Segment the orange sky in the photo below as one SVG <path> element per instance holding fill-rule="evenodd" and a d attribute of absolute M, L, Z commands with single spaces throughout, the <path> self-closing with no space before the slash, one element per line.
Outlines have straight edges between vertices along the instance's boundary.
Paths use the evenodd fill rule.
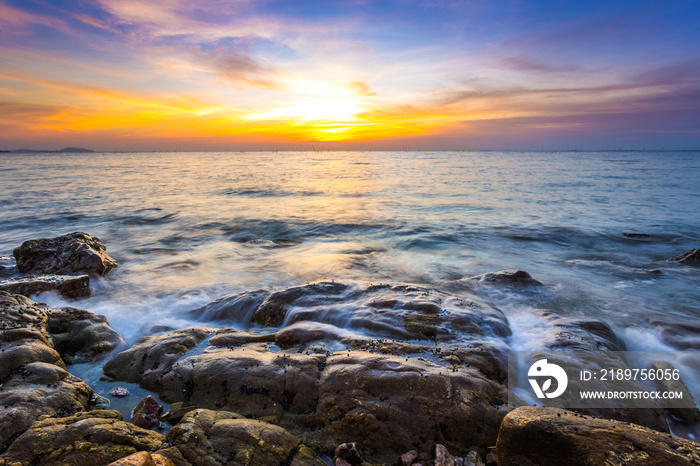
<path fill-rule="evenodd" d="M 80 3 L 0 0 L 0 149 L 32 148 L 55 149 L 68 145 L 104 150 L 202 150 L 343 148 L 382 149 L 595 148 L 659 146 L 686 148 L 700 145 L 700 105 L 698 75 L 700 64 L 697 29 L 690 20 L 672 27 L 672 19 L 698 11 L 697 4 L 667 8 L 661 17 L 652 8 L 629 1 L 612 8 L 606 1 L 582 5 L 542 2 L 541 8 L 524 8 L 516 2 L 500 1 L 480 6 L 438 2 L 349 2 L 330 5 L 312 2 L 225 2 L 221 0 L 169 0 L 155 3 L 132 0 L 92 0 Z M 639 33 L 648 24 L 656 25 L 650 34 Z"/>

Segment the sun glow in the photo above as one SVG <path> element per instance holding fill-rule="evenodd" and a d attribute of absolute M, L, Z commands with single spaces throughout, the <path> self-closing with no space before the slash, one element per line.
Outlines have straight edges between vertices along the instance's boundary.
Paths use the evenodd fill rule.
<path fill-rule="evenodd" d="M 259 113 L 251 114 L 247 116 L 248 119 L 259 120 L 297 120 L 305 122 L 319 121 L 334 122 L 351 122 L 357 120 L 357 115 L 365 111 L 358 102 L 346 99 L 318 98 L 317 100 L 298 103 L 293 105 Z"/>

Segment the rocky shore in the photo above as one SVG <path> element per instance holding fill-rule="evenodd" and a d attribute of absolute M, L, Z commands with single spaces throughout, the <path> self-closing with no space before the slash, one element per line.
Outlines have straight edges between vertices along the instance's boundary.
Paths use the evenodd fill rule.
<path fill-rule="evenodd" d="M 56 238 L 27 241 L 13 252 L 17 264 L 3 263 L 3 274 L 14 276 L 0 284 L 0 333 L 0 465 L 61 464 L 114 465 L 416 465 L 687 464 L 700 463 L 700 444 L 668 433 L 668 412 L 660 408 L 567 410 L 524 406 L 508 389 L 508 350 L 512 330 L 504 313 L 474 292 L 476 286 L 545 287 L 524 271 L 503 271 L 477 276 L 442 290 L 402 283 L 358 283 L 318 282 L 280 290 L 253 290 L 226 296 L 187 314 L 204 326 L 182 329 L 156 328 L 129 347 L 103 316 L 72 307 L 53 308 L 27 298 L 50 288 L 73 300 L 87 295 L 44 286 L 13 286 L 36 279 L 16 275 L 64 277 L 55 281 L 78 279 L 89 292 L 89 277 L 104 276 L 117 265 L 100 240 L 80 232 Z M 551 330 L 543 344 L 548 350 L 582 350 L 609 363 L 625 346 L 610 327 L 600 320 L 566 317 L 545 309 L 538 311 Z M 95 393 L 92 387 L 66 369 L 77 363 L 103 364 L 104 380 L 113 386 L 112 395 Z M 140 402 L 134 399 L 131 419 L 109 408 L 109 398 L 127 393 L 116 389 L 126 383 L 136 384 L 153 394 Z M 690 406 L 672 414 L 682 422 L 698 423 L 698 409 Z"/>

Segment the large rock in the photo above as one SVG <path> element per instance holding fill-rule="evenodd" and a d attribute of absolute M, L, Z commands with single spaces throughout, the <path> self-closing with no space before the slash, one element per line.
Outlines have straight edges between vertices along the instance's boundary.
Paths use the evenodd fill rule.
<path fill-rule="evenodd" d="M 581 465 L 623 464 L 646 465 L 687 465 L 700 463 L 700 444 L 668 434 L 662 433 L 632 424 L 583 416 L 569 411 L 553 408 L 521 407 L 508 414 L 504 419 L 500 429 L 497 444 L 498 464 L 503 466 L 552 465 L 556 464 Z"/>
<path fill-rule="evenodd" d="M 38 305 L 26 297 L 0 291 L 0 451 L 7 447 L 12 440 L 31 425 L 41 415 L 64 415 L 89 409 L 93 393 L 92 389 L 81 380 L 67 373 L 63 357 L 69 358 L 71 353 L 87 360 L 107 349 L 93 338 L 81 337 L 86 327 L 94 324 L 103 331 L 99 337 L 106 336 L 122 341 L 120 336 L 108 327 L 103 317 L 83 311 L 73 309 L 56 311 L 51 308 Z M 51 333 L 59 331 L 74 338 L 66 345 L 55 344 L 61 335 Z"/>
<path fill-rule="evenodd" d="M 93 394 L 92 389 L 80 379 L 71 375 L 64 369 L 56 365 L 40 362 L 35 362 L 18 367 L 8 378 L 4 379 L 0 392 L 0 450 L 10 444 L 15 437 L 23 432 L 41 415 L 56 415 L 63 416 L 89 409 L 89 404 Z"/>
<path fill-rule="evenodd" d="M 259 324 L 273 327 L 307 321 L 333 325 L 339 328 L 368 333 L 373 338 L 383 338 L 405 340 L 455 341 L 479 340 L 485 337 L 507 337 L 511 333 L 507 320 L 501 311 L 475 296 L 457 296 L 426 287 L 400 284 L 352 285 L 335 282 L 321 282 L 291 288 L 273 293 L 266 298 L 253 314 L 252 319 Z"/>
<path fill-rule="evenodd" d="M 569 373 L 578 374 L 583 370 L 594 368 L 616 368 L 625 369 L 629 368 L 622 352 L 626 349 L 624 343 L 605 322 L 595 319 L 562 316 L 551 311 L 539 311 L 538 316 L 542 318 L 550 330 L 540 342 L 546 351 L 533 353 L 533 361 L 548 357 L 554 358 L 556 363 Z M 650 400 L 651 407 L 644 409 L 625 407 L 603 407 L 575 408 L 578 412 L 595 416 L 635 423 L 667 433 L 668 429 L 664 411 L 658 403 Z M 641 382 L 633 380 L 596 380 L 596 389 L 607 391 L 645 391 L 646 387 Z M 556 401 L 570 407 L 579 401 L 577 397 L 580 390 L 589 390 L 590 386 L 576 378 L 570 378 L 567 389 Z"/>
<path fill-rule="evenodd" d="M 119 412 L 106 410 L 80 413 L 64 417 L 46 417 L 34 423 L 25 431 L 21 433 L 0 457 L 0 465 L 29 464 L 65 464 L 87 466 L 105 465 L 140 451 L 154 452 L 164 447 L 164 435 L 143 429 L 123 421 Z"/>
<path fill-rule="evenodd" d="M 160 336 L 146 336 L 139 339 L 128 349 L 118 354 L 104 365 L 104 374 L 119 380 L 130 382 L 137 382 L 156 391 L 161 388 L 161 380 L 164 374 L 172 369 L 172 365 L 177 362 L 180 358 L 210 335 L 215 330 L 204 328 L 192 328 L 173 332 Z"/>
<path fill-rule="evenodd" d="M 54 238 L 45 238 L 26 241 L 13 251 L 18 270 L 23 273 L 42 274 L 68 274 L 85 273 L 91 275 L 102 276 L 118 265 L 107 253 L 105 246 L 101 240 L 81 232 L 77 232 Z"/>
<path fill-rule="evenodd" d="M 125 342 L 122 336 L 111 327 L 104 316 L 75 308 L 65 307 L 49 310 L 48 330 L 52 335 L 54 347 L 58 350 L 67 364 L 86 362 L 92 361 L 111 352 Z"/>
<path fill-rule="evenodd" d="M 141 366 L 146 368 L 139 381 L 143 387 L 158 392 L 161 399 L 169 403 L 182 402 L 210 409 L 224 409 L 276 423 L 296 435 L 304 435 L 308 445 L 329 455 L 339 443 L 361 440 L 373 461 L 394 461 L 396 452 L 415 448 L 427 454 L 438 441 L 460 453 L 468 445 L 492 445 L 502 418 L 505 414 L 506 388 L 500 381 L 492 379 L 478 368 L 463 365 L 460 359 L 452 363 L 431 352 L 433 348 L 412 354 L 391 355 L 352 350 L 340 351 L 332 355 L 296 345 L 280 351 L 266 342 L 245 341 L 244 331 L 224 332 L 220 340 L 211 339 L 208 343 L 234 343 L 230 346 L 210 346 L 179 358 L 163 352 L 163 348 L 182 338 L 183 332 L 148 339 L 156 353 L 151 353 L 143 341 L 131 356 L 118 356 L 105 367 L 109 375 L 136 373 Z M 490 352 L 469 352 L 465 350 L 465 360 L 480 360 L 482 366 L 504 366 L 504 361 Z M 150 359 L 152 354 L 161 354 L 161 360 Z M 422 358 L 428 354 L 435 362 Z M 129 369 L 132 361 L 136 361 L 133 369 Z"/>
<path fill-rule="evenodd" d="M 245 418 L 230 412 L 199 409 L 187 414 L 180 423 L 171 429 L 167 436 L 167 441 L 172 447 L 158 452 L 180 466 L 190 465 L 199 466 L 222 465 L 226 464 L 233 465 L 265 466 L 272 465 L 320 466 L 324 464 L 309 447 L 303 444 L 293 435 L 281 427 L 255 420 Z"/>
<path fill-rule="evenodd" d="M 91 294 L 88 275 L 71 276 L 67 275 L 34 275 L 0 281 L 0 290 L 2 290 L 23 295 L 27 297 L 48 291 L 56 291 L 64 297 L 71 299 L 77 299 L 91 296 Z"/>

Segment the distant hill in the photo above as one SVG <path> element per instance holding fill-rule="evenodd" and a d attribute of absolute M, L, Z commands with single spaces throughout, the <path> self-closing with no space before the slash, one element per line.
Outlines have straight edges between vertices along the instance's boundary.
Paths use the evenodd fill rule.
<path fill-rule="evenodd" d="M 69 147 L 58 150 L 46 150 L 24 149 L 20 149 L 5 151 L 1 152 L 20 153 L 93 153 L 94 151 L 89 149 L 72 147 Z"/>
<path fill-rule="evenodd" d="M 85 153 L 93 153 L 94 151 L 93 150 L 82 148 L 69 147 L 58 150 L 57 152 L 66 152 Z"/>

